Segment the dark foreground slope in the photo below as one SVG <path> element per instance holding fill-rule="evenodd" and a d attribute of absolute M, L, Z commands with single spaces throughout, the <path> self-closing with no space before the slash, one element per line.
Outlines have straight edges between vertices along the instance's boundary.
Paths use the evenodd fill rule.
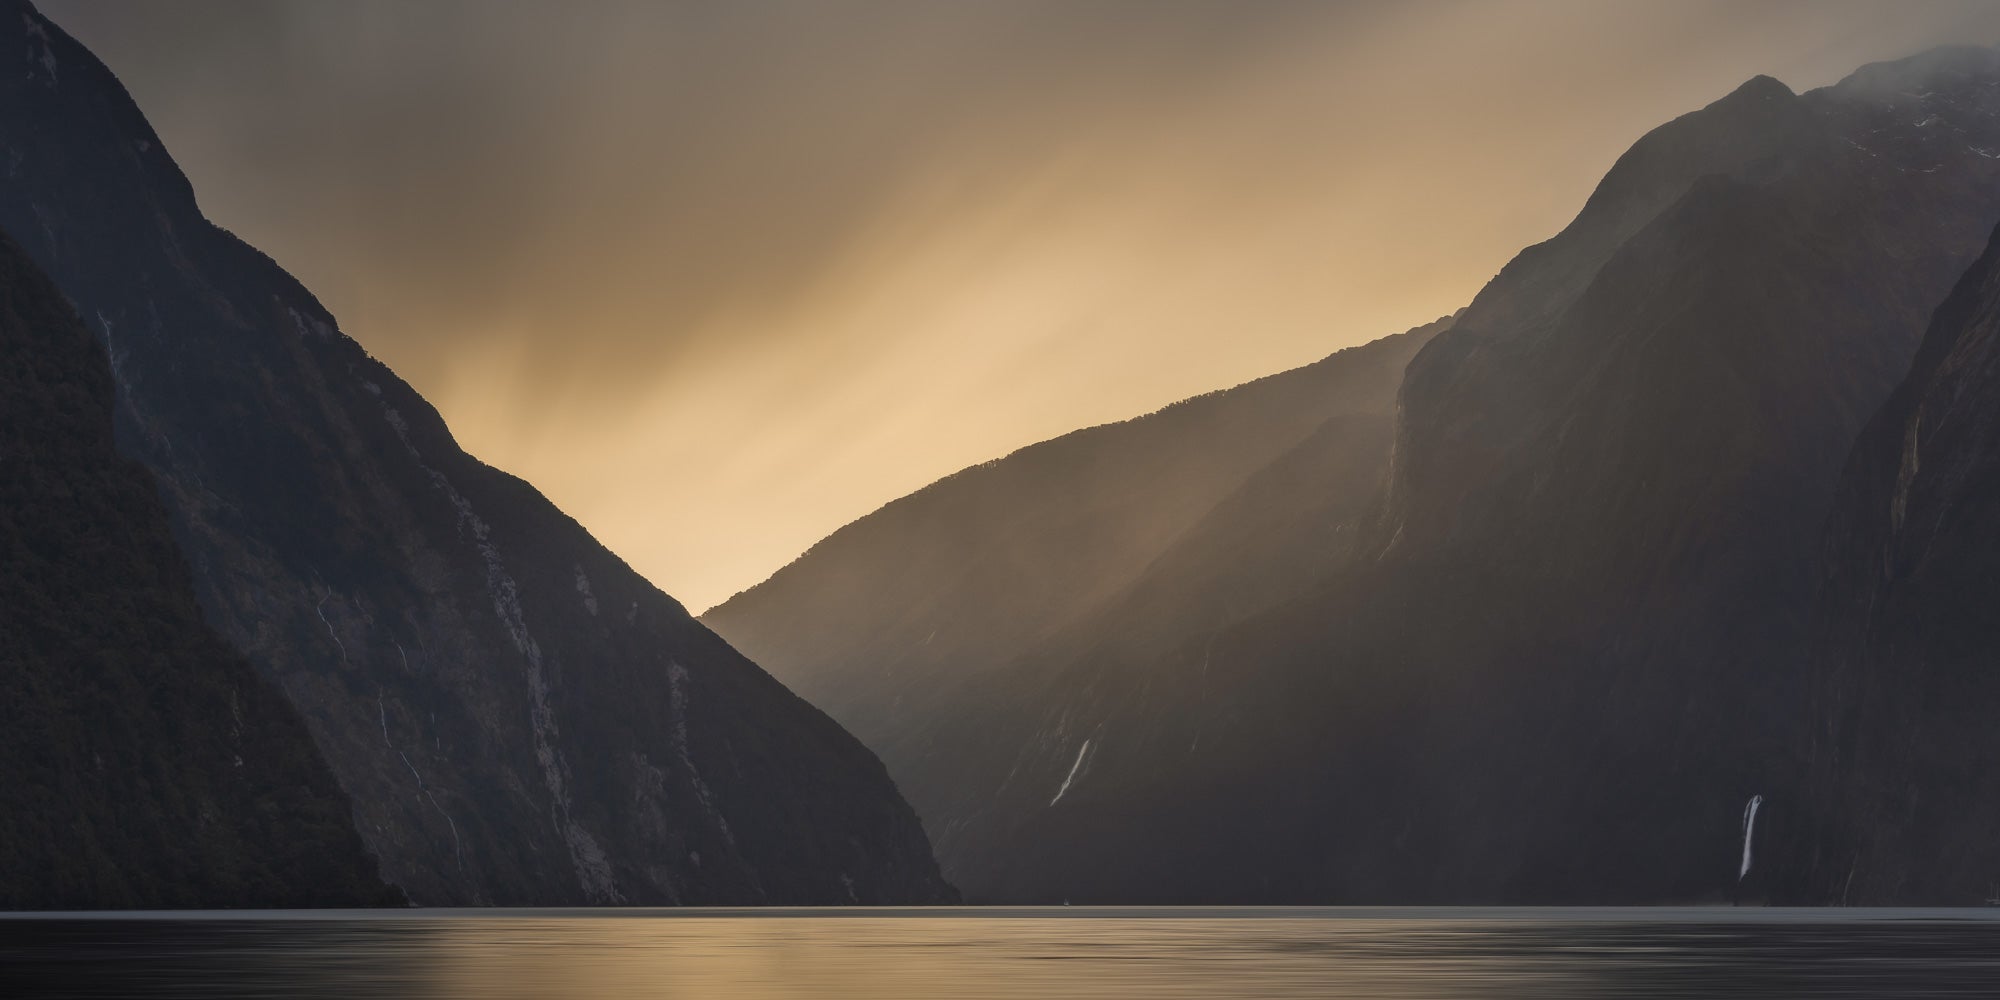
<path fill-rule="evenodd" d="M 729 647 L 524 483 L 466 456 L 425 400 L 343 334 L 313 296 L 267 258 L 202 218 L 189 185 L 116 80 L 89 53 L 23 2 L 0 3 L 0 103 L 0 217 L 111 351 L 120 447 L 158 477 L 209 621 L 295 704 L 354 806 L 354 821 L 387 878 L 424 904 L 920 902 L 949 898 L 916 817 L 866 748 Z"/>
<path fill-rule="evenodd" d="M 2000 759 L 2000 670 L 1995 667 L 2000 644 L 2000 526 L 2000 232 L 1937 312 L 1910 375 L 1859 438 L 1826 535 L 1827 577 L 1816 621 L 1813 751 L 1818 820 L 1794 864 L 1806 879 L 1801 895 L 1861 905 L 1940 903 L 1975 905 L 1993 896 L 2000 879 L 2000 796 L 1994 793 L 1993 764 Z"/>
<path fill-rule="evenodd" d="M 112 422 L 114 391 L 104 353 L 52 285 L 11 241 L 0 236 L 0 671 L 8 695 L 0 701 L 0 909 L 369 905 L 395 901 L 352 828 L 348 805 L 294 708 L 204 624 L 150 474 L 115 451 Z"/>
<path fill-rule="evenodd" d="M 1289 540 L 1313 538 L 1282 518 L 1235 517 L 1202 559 L 1164 560 L 1126 591 L 1140 605 L 1072 628 L 875 743 L 927 818 L 948 871 L 974 898 L 1138 902 L 1664 902 L 1764 893 L 1764 867 L 1739 884 L 1745 805 L 1761 795 L 1760 838 L 1787 837 L 1802 821 L 1807 645 L 1820 532 L 1848 448 L 1907 368 L 1928 314 L 1979 251 L 2000 211 L 2000 55 L 1962 47 L 1865 68 L 1836 86 L 1801 95 L 1766 77 L 1646 135 L 1612 168 L 1570 227 L 1519 255 L 1407 366 L 1383 492 L 1309 571 L 1289 564 L 1287 600 L 1244 616 L 1217 612 L 1231 594 L 1209 580 L 1254 580 Z M 1245 482 L 1247 510 L 1322 487 L 1301 472 L 1344 460 L 1334 450 L 1279 460 Z"/>

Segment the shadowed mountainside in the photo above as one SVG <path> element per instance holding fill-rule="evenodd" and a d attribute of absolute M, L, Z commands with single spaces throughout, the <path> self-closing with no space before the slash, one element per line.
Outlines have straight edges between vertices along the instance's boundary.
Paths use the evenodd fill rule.
<path fill-rule="evenodd" d="M 202 218 L 189 185 L 116 79 L 86 51 L 24 2 L 0 3 L 0 124 L 0 218 L 108 347 L 118 395 L 118 445 L 157 476 L 208 620 L 295 704 L 354 807 L 353 821 L 387 877 L 421 904 L 918 903 L 951 899 L 915 815 L 864 746 L 688 616 L 525 483 L 464 455 L 433 408 L 341 331 L 313 296 L 267 258 Z"/>
<path fill-rule="evenodd" d="M 2000 875 L 2000 847 L 1991 835 L 2000 819 L 2000 798 L 1991 793 L 1991 764 L 2000 750 L 1993 714 L 2000 709 L 2000 676 L 1992 669 L 2000 628 L 1992 603 L 2000 588 L 2000 538 L 1992 529 L 2000 512 L 2000 230 L 1938 310 L 1909 376 L 1862 434 L 1846 470 L 1826 535 L 1826 579 L 1815 619 L 1813 734 L 1814 841 L 1795 845 L 1800 895 L 1859 905 L 1938 903 L 1976 905 L 1991 898 Z"/>
<path fill-rule="evenodd" d="M 294 709 L 205 625 L 150 474 L 114 451 L 114 390 L 104 353 L 57 291 L 11 241 L 0 235 L 0 674 L 8 683 L 0 714 L 0 909 L 383 905 L 397 901 L 351 826 L 348 804 Z"/>
<path fill-rule="evenodd" d="M 1343 544 L 1326 545 L 1283 518 L 1237 516 L 1200 559 L 1162 559 L 1096 617 L 1006 647 L 1009 657 L 872 739 L 931 827 L 947 870 L 973 898 L 1049 902 L 1668 902 L 1764 891 L 1764 870 L 1737 886 L 1746 802 L 1762 794 L 1759 843 L 1793 835 L 1803 811 L 1807 639 L 1821 527 L 1850 444 L 1908 367 L 1926 318 L 2000 219 L 2000 54 L 1956 47 L 1862 69 L 1837 85 L 1800 95 L 1763 76 L 1638 140 L 1560 235 L 1522 252 L 1407 366 L 1379 496 L 1356 506 L 1311 477 L 1348 461 L 1337 449 L 1292 453 L 1244 482 L 1246 510 L 1331 503 L 1352 519 Z M 1218 611 L 1238 581 L 1269 573 L 1282 581 L 1283 599 L 1241 615 Z M 903 684 L 860 680 L 845 697 L 893 707 Z M 766 662 L 787 678 L 819 668 L 772 654 Z M 906 605 L 891 604 L 855 631 L 898 620 Z M 897 539 L 915 565 L 928 551 L 915 535 Z"/>

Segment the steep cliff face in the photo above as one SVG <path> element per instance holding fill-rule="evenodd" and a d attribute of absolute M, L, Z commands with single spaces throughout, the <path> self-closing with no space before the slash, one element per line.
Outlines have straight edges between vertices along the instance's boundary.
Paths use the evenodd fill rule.
<path fill-rule="evenodd" d="M 348 805 L 295 710 L 204 623 L 151 476 L 113 447 L 113 385 L 105 357 L 63 298 L 12 241 L 0 235 L 0 673 L 7 690 L 0 702 L 0 909 L 378 905 L 397 901 L 351 826 Z"/>
<path fill-rule="evenodd" d="M 345 335 L 313 297 L 277 265 L 200 216 L 189 185 L 110 72 L 24 2 L 0 4 L 0 100 L 0 217 L 108 347 L 119 394 L 119 446 L 157 475 L 209 620 L 297 706 L 354 806 L 354 822 L 388 878 L 424 904 L 923 902 L 948 898 L 918 821 L 867 749 L 688 616 L 525 483 L 465 456 L 431 406 Z"/>
<path fill-rule="evenodd" d="M 1518 259 L 1409 366 L 1392 476 L 1375 557 L 1292 609 L 1220 637 L 1203 657 L 1267 686 L 1241 714 L 1288 735 L 1280 739 L 1231 728 L 1244 759 L 1214 780 L 1239 806 L 1153 870 L 1097 883 L 1117 892 L 1210 851 L 1245 884 L 1270 875 L 1218 848 L 1234 832 L 1293 844 L 1311 874 L 1275 890 L 1350 899 L 1649 901 L 1718 898 L 1736 890 L 1744 805 L 1760 794 L 1767 837 L 1796 820 L 1804 681 L 1798 668 L 1819 526 L 1848 443 L 1906 366 L 1925 314 L 1980 245 L 2000 206 L 1994 181 L 2000 63 L 1989 50 L 1949 50 L 1862 72 L 1839 86 L 1798 97 L 1763 79 L 1635 144 L 1569 230 Z M 1108 801 L 1094 816 L 1047 820 L 1064 834 L 1118 812 L 1164 827 L 1188 812 L 1156 761 L 1133 761 L 1149 791 L 1105 773 Z M 1256 771 L 1303 759 L 1286 788 L 1241 795 Z M 1062 879 L 1091 877 L 1066 855 Z"/>
<path fill-rule="evenodd" d="M 1417 767 L 1406 786 L 1442 788 L 1420 807 L 1438 855 L 1476 860 L 1433 886 L 1443 896 L 1477 885 L 1507 899 L 1707 899 L 1736 891 L 1744 804 L 1763 795 L 1761 828 L 1772 836 L 1800 820 L 1804 682 L 1799 667 L 1819 536 L 1837 475 L 1856 432 L 1905 371 L 1925 319 L 1999 218 L 2000 56 L 1987 49 L 1947 49 L 1861 70 L 1838 85 L 1794 98 L 1769 80 L 1754 80 L 1711 108 L 1667 127 L 1717 150 L 1674 198 L 1621 242 L 1584 284 L 1535 279 L 1536 261 L 1608 227 L 1602 191 L 1569 230 L 1507 271 L 1409 368 L 1383 559 L 1370 590 L 1457 593 L 1460 606 L 1508 611 L 1460 619 L 1420 642 L 1401 637 L 1396 688 L 1430 691 L 1410 716 L 1482 736 Z M 1467 798 L 1506 818 L 1507 837 L 1487 839 L 1454 818 Z M 1400 634 L 1437 629 L 1418 608 L 1382 611 Z M 1639 164 L 1630 156 L 1605 181 L 1610 191 Z M 1339 640 L 1320 647 L 1339 657 L 1354 648 Z"/>
<path fill-rule="evenodd" d="M 2000 675 L 1994 668 L 2000 625 L 1992 604 L 2000 588 L 2000 538 L 1992 529 L 2000 509 L 2000 232 L 1937 311 L 1910 374 L 1863 433 L 1846 469 L 1826 535 L 1826 578 L 1815 620 L 1812 838 L 1794 845 L 1795 892 L 1803 898 L 1868 906 L 1916 903 L 1974 905 L 1991 898 L 2000 879 L 1999 798 L 1992 793 L 1991 763 L 2000 751 L 1994 716 L 2000 709 Z"/>
<path fill-rule="evenodd" d="M 1907 368 L 1925 319 L 2000 219 L 2000 55 L 1963 47 L 1863 69 L 1838 85 L 1799 96 L 1764 77 L 1636 142 L 1562 234 L 1523 252 L 1407 366 L 1379 498 L 1364 503 L 1341 544 L 1306 543 L 1308 569 L 1284 541 L 1314 537 L 1281 518 L 1237 517 L 1205 559 L 1165 560 L 1126 589 L 1142 607 L 1075 626 L 876 744 L 924 812 L 950 873 L 974 898 L 1087 901 L 1662 902 L 1765 893 L 1767 864 L 1739 881 L 1746 805 L 1760 795 L 1759 843 L 1781 843 L 1800 828 L 1808 678 L 1803 666 L 1820 530 L 1849 445 Z M 1284 583 L 1284 599 L 1240 615 L 1219 613 L 1231 590 L 1206 581 L 1254 579 L 1268 565 Z M 1264 478 L 1337 497 L 1299 471 L 1335 467 L 1340 451 L 1267 460 Z M 970 775 L 998 790 L 980 800 L 938 794 L 946 774 Z"/>

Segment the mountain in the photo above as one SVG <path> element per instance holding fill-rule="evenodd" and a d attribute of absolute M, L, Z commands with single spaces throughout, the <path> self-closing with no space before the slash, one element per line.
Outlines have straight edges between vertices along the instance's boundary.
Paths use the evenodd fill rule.
<path fill-rule="evenodd" d="M 702 620 L 872 746 L 935 709 L 935 701 L 969 677 L 999 665 L 1111 602 L 1250 477 L 1319 436 L 1363 440 L 1386 450 L 1390 415 L 1403 366 L 1449 318 L 1286 372 L 1180 402 L 1136 419 L 1081 430 L 961 471 L 844 527 L 760 584 L 709 611 Z"/>
<path fill-rule="evenodd" d="M 1991 717 L 2000 707 L 2000 680 L 1992 666 L 2000 629 L 1992 604 L 2000 588 L 2000 547 L 1991 528 L 2000 509 L 2000 230 L 1937 311 L 1908 376 L 1863 432 L 1846 467 L 1826 533 L 1824 585 L 1814 622 L 1812 838 L 1797 845 L 1800 895 L 1858 905 L 1939 904 L 1977 905 L 1993 896 L 2000 877 L 2000 849 L 1991 836 L 2000 815 L 1985 766 L 2000 750 Z"/>
<path fill-rule="evenodd" d="M 1799 95 L 1766 76 L 1645 135 L 1614 165 L 1569 227 L 1517 256 L 1407 365 L 1376 491 L 1364 501 L 1312 478 L 1354 458 L 1334 448 L 1288 452 L 1241 482 L 1240 514 L 1186 536 L 1210 538 L 1203 556 L 1159 560 L 1096 614 L 1016 645 L 934 707 L 871 739 L 927 820 L 948 873 L 973 899 L 1085 902 L 1673 902 L 1771 894 L 1769 861 L 1741 873 L 1746 825 L 1756 846 L 1789 843 L 1806 822 L 1810 620 L 1822 527 L 1851 444 L 1909 367 L 1928 314 L 1981 249 L 2000 212 L 2000 53 L 1952 47 L 1862 69 L 1836 85 Z M 1233 581 L 1255 581 L 1270 571 L 1284 584 L 1245 614 L 1227 607 Z M 1342 512 L 1330 545 L 1325 520 L 1300 522 L 1248 513 L 1317 502 Z M 859 683 L 854 695 L 893 705 L 897 685 Z M 904 604 L 850 627 L 891 629 Z M 768 666 L 788 679 L 811 668 L 767 654 Z"/>
<path fill-rule="evenodd" d="M 205 625 L 150 474 L 114 450 L 113 387 L 105 355 L 58 292 L 11 241 L 0 237 L 0 487 L 0 671 L 9 681 L 0 709 L 0 909 L 374 905 L 395 902 L 351 825 L 349 806 L 294 708 Z"/>
<path fill-rule="evenodd" d="M 25 3 L 7 0 L 1 19 L 0 119 L 0 218 L 110 350 L 119 448 L 155 475 L 208 622 L 294 705 L 352 804 L 353 822 L 386 878 L 420 904 L 917 903 L 955 898 L 939 875 L 921 826 L 878 762 L 860 743 L 715 636 L 525 483 L 465 455 L 431 405 L 346 335 L 308 291 L 273 262 L 201 216 L 190 185 L 116 79 L 92 55 Z"/>

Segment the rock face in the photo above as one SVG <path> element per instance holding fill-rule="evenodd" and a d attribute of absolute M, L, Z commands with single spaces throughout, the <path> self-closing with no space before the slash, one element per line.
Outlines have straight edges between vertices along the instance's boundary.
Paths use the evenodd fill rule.
<path fill-rule="evenodd" d="M 1826 537 L 1826 581 L 1816 619 L 1813 754 L 1815 838 L 1800 845 L 1794 860 L 1800 897 L 1860 905 L 1929 904 L 1976 905 L 1994 896 L 2000 879 L 1999 798 L 1992 793 L 1991 763 L 2000 756 L 2000 732 L 1992 722 L 2000 707 L 2000 676 L 1994 668 L 2000 625 L 1992 603 L 2000 589 L 2000 536 L 1992 529 L 2000 509 L 2000 232 L 1937 312 L 1910 373 L 1860 437 L 1843 479 Z"/>
<path fill-rule="evenodd" d="M 0 2 L 0 107 L 0 217 L 108 347 L 118 393 L 118 444 L 157 476 L 208 620 L 295 704 L 353 805 L 353 821 L 388 879 L 423 904 L 762 903 L 928 902 L 949 899 L 919 823 L 873 755 L 824 715 L 796 697 L 654 589 L 527 484 L 467 457 L 425 400 L 343 334 L 319 303 L 276 264 L 201 217 L 188 184 L 115 78 L 85 50 L 23 2 Z"/>
<path fill-rule="evenodd" d="M 205 625 L 150 474 L 115 451 L 112 420 L 114 390 L 104 354 L 54 287 L 10 240 L 0 237 L 0 672 L 8 691 L 0 703 L 0 909 L 376 905 L 397 901 L 351 826 L 349 806 L 292 705 Z"/>
<path fill-rule="evenodd" d="M 1078 623 L 963 684 L 948 705 L 871 738 L 927 818 L 948 871 L 974 899 L 1152 902 L 1673 902 L 1773 893 L 1766 859 L 1740 878 L 1748 803 L 1761 796 L 1752 847 L 1790 843 L 1802 828 L 1808 724 L 1806 657 L 1821 530 L 1849 446 L 1907 369 L 1927 317 L 2000 220 L 2000 53 L 1960 47 L 1864 68 L 1837 85 L 1801 95 L 1763 77 L 1637 141 L 1562 234 L 1522 252 L 1407 366 L 1378 495 L 1363 501 L 1310 476 L 1346 461 L 1338 449 L 1290 451 L 1243 482 L 1242 511 L 1298 509 L 1303 490 L 1344 526 L 1333 546 L 1281 518 L 1244 513 L 1211 533 L 1203 559 L 1161 560 L 1125 589 L 1141 607 Z M 1258 581 L 1268 567 L 1284 584 L 1246 615 L 1223 612 L 1235 581 Z M 938 795 L 946 774 L 982 790 L 979 795 Z M 893 706 L 894 685 L 861 688 Z M 806 669 L 770 657 L 782 676 Z"/>

